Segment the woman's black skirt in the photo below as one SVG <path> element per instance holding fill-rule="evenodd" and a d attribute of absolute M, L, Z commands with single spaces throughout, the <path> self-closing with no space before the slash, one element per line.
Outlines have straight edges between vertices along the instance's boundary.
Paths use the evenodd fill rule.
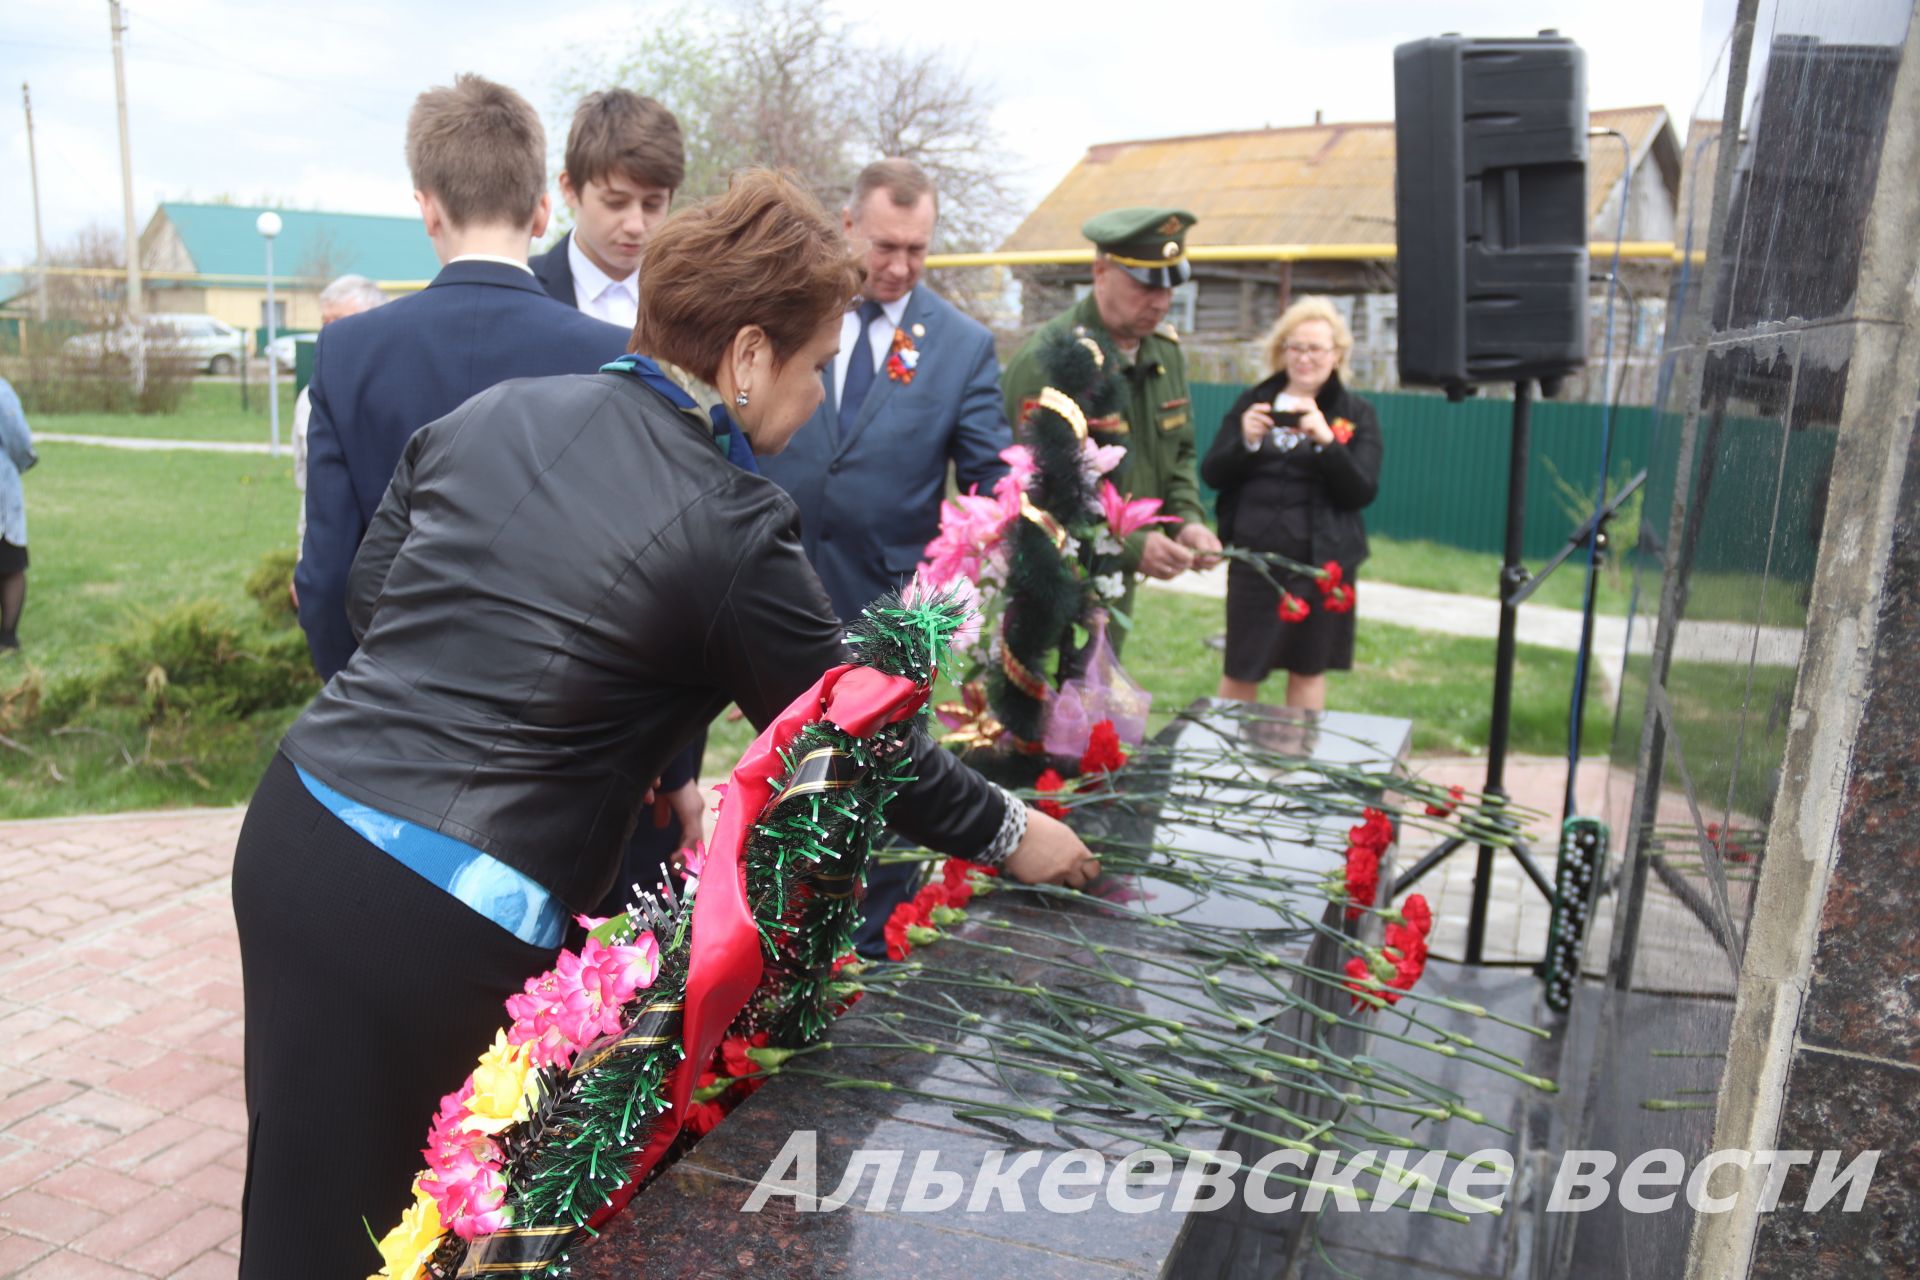
<path fill-rule="evenodd" d="M 241 1280 L 337 1280 L 368 1275 L 382 1265 L 367 1232 L 384 1236 L 412 1201 L 411 1181 L 423 1166 L 421 1150 L 441 1097 L 457 1089 L 505 1021 L 502 1001 L 554 961 L 557 951 L 526 944 L 367 842 L 312 797 L 285 756 L 275 755 L 253 798 L 238 841 L 232 890 L 244 975 L 248 1163 L 243 1203 Z"/>
<path fill-rule="evenodd" d="M 26 571 L 29 567 L 29 555 L 27 546 L 14 544 L 4 539 L 0 539 L 0 576 Z"/>
<path fill-rule="evenodd" d="M 1317 582 L 1306 575 L 1275 575 L 1288 591 L 1306 601 L 1312 610 L 1301 622 L 1283 623 L 1277 613 L 1280 598 L 1273 588 L 1253 570 L 1237 562 L 1229 562 L 1226 603 L 1227 625 L 1224 672 L 1229 679 L 1258 684 L 1275 669 L 1302 675 L 1317 675 L 1329 670 L 1350 670 L 1353 665 L 1355 613 L 1328 613 Z"/>

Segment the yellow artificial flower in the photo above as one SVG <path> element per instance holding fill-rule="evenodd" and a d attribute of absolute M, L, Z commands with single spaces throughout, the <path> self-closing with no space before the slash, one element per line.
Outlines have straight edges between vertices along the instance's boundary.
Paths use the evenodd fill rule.
<path fill-rule="evenodd" d="M 531 1059 L 532 1045 L 508 1046 L 505 1031 L 496 1031 L 495 1043 L 481 1058 L 472 1075 L 473 1093 L 466 1105 L 470 1115 L 462 1124 L 464 1131 L 494 1134 L 527 1118 L 530 1105 L 539 1093 L 539 1080 Z"/>
<path fill-rule="evenodd" d="M 416 1180 L 414 1187 L 416 1199 L 397 1225 L 377 1245 L 385 1265 L 371 1280 L 417 1280 L 423 1273 L 424 1265 L 438 1247 L 444 1233 L 437 1206 Z"/>

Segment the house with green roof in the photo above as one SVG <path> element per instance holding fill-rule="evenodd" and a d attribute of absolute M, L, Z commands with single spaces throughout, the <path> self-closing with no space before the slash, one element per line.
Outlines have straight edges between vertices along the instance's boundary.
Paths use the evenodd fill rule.
<path fill-rule="evenodd" d="M 265 324 L 265 246 L 254 225 L 264 206 L 162 202 L 139 238 L 149 311 L 205 314 L 249 330 Z M 435 275 L 440 266 L 419 218 L 281 209 L 283 229 L 273 245 L 278 329 L 309 330 L 319 327 L 318 293 L 329 280 L 353 272 L 373 279 L 392 294 L 418 288 Z"/>

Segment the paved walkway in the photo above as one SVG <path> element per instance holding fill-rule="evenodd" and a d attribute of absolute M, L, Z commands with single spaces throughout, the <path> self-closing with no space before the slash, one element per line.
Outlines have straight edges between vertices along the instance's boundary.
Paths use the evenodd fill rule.
<path fill-rule="evenodd" d="M 1492 598 L 1439 592 L 1364 579 L 1358 591 L 1357 608 L 1362 619 L 1457 635 L 1492 638 L 1498 635 L 1499 603 Z M 1790 627 L 1756 627 L 1732 622 L 1690 621 L 1682 623 L 1675 647 L 1676 659 L 1695 661 L 1724 662 L 1751 658 L 1765 666 L 1797 666 L 1802 632 Z M 1523 643 L 1571 651 L 1578 650 L 1583 615 L 1577 610 L 1527 602 L 1519 611 L 1517 639 Z M 1628 618 L 1598 614 L 1595 620 L 1594 650 L 1597 667 L 1610 681 L 1623 669 L 1628 643 Z M 1212 570 L 1185 574 L 1169 582 L 1148 581 L 1150 587 L 1187 594 L 1225 598 L 1226 564 Z M 1650 633 L 1632 637 L 1636 650 L 1643 653 L 1652 645 Z M 1651 625 L 1642 621 L 1643 633 Z"/>
<path fill-rule="evenodd" d="M 240 810 L 206 810 L 167 814 L 0 824 L 0 1275 L 29 1280 L 232 1280 L 236 1272 L 244 1145 L 240 971 L 227 885 Z"/>
<path fill-rule="evenodd" d="M 274 451 L 269 443 L 234 442 L 110 436 L 49 432 L 35 432 L 35 441 L 87 445 L 135 451 L 194 451 L 239 454 L 269 454 Z M 281 453 L 289 452 L 290 444 L 282 443 Z"/>

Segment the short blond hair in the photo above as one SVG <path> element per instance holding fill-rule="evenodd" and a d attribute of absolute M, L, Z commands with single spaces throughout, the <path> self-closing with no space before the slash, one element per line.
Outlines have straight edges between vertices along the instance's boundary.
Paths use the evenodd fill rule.
<path fill-rule="evenodd" d="M 544 130 L 532 106 L 512 89 L 471 73 L 457 76 L 452 86 L 431 88 L 416 99 L 407 122 L 406 156 L 415 189 L 437 197 L 449 222 L 457 229 L 478 225 L 530 226 L 546 187 Z"/>
<path fill-rule="evenodd" d="M 1337 371 L 1343 380 L 1351 377 L 1348 360 L 1353 347 L 1353 338 L 1348 325 L 1330 298 L 1318 295 L 1300 297 L 1281 314 L 1264 341 L 1264 356 L 1269 372 L 1279 372 L 1285 365 L 1283 348 L 1294 331 L 1303 323 L 1316 320 L 1328 323 L 1337 355 Z"/>

